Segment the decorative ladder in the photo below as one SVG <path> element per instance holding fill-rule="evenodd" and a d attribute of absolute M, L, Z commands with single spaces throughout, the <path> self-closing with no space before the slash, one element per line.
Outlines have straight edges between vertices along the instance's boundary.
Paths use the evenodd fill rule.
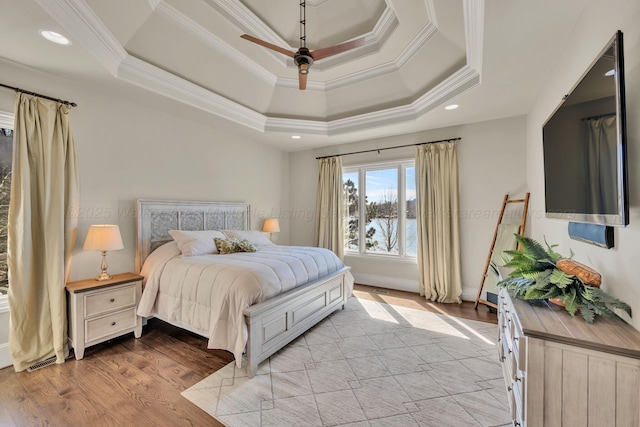
<path fill-rule="evenodd" d="M 502 222 L 507 205 L 517 203 L 523 203 L 523 210 L 521 222 L 518 231 L 520 235 L 524 235 L 526 223 L 530 194 L 528 191 L 523 199 L 509 199 L 509 195 L 505 194 L 493 238 L 485 265 L 477 295 L 474 308 L 477 309 L 480 303 L 492 308 L 497 309 L 497 304 L 494 303 L 481 298 L 481 296 L 492 258 L 495 247 L 499 229 Z"/>

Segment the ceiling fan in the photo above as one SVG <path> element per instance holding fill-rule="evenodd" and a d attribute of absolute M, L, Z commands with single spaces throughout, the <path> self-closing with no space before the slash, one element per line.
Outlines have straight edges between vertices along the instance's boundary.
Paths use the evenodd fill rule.
<path fill-rule="evenodd" d="M 324 58 L 338 54 L 363 45 L 365 41 L 364 37 L 336 45 L 311 51 L 306 46 L 306 2 L 302 0 L 300 3 L 300 46 L 296 53 L 249 35 L 244 34 L 240 37 L 293 58 L 294 62 L 298 66 L 299 82 L 299 90 L 306 90 L 308 72 L 313 62 Z"/>

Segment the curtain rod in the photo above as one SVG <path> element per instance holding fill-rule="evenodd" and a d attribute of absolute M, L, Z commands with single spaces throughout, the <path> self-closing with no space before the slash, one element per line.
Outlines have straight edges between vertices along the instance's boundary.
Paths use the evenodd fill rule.
<path fill-rule="evenodd" d="M 605 117 L 614 116 L 617 114 L 614 112 L 612 113 L 608 113 L 600 115 L 593 116 L 581 118 L 580 120 L 583 121 L 593 120 Z"/>
<path fill-rule="evenodd" d="M 77 103 L 73 102 L 59 99 L 40 94 L 35 92 L 29 91 L 24 90 L 19 88 L 7 85 L 0 83 L 0 86 L 6 88 L 19 92 L 38 97 L 54 101 L 60 102 L 60 103 L 68 105 L 72 107 L 77 107 Z"/>
<path fill-rule="evenodd" d="M 322 159 L 334 157 L 350 155 L 357 154 L 372 152 L 378 152 L 385 150 L 415 146 L 444 142 L 457 141 L 463 139 L 459 137 L 457 138 L 445 139 L 425 142 L 412 144 L 401 145 L 397 146 L 374 149 L 365 150 L 340 154 L 331 155 L 316 157 L 316 159 Z"/>

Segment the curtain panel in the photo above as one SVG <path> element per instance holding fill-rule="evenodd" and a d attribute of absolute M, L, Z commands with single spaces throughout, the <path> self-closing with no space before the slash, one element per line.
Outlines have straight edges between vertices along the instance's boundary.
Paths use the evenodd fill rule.
<path fill-rule="evenodd" d="M 431 300 L 446 303 L 461 303 L 462 286 L 461 280 L 459 211 L 458 169 L 456 141 L 417 146 L 416 155 L 417 230 L 418 238 L 417 257 L 420 280 L 420 294 Z"/>
<path fill-rule="evenodd" d="M 317 190 L 316 203 L 315 231 L 314 236 L 316 246 L 326 248 L 332 250 L 340 259 L 344 259 L 344 244 L 343 215 L 344 209 L 343 194 L 342 171 L 342 160 L 340 156 L 321 159 L 319 159 L 319 174 Z"/>
<path fill-rule="evenodd" d="M 75 146 L 69 122 L 69 106 L 60 103 L 18 93 L 16 97 L 15 112 L 13 171 L 8 226 L 8 262 L 10 321 L 9 346 L 15 370 L 21 371 L 36 363 L 56 356 L 56 363 L 63 363 L 65 359 L 67 337 L 65 284 L 67 280 L 77 224 L 77 217 L 66 213 L 77 211 L 79 188 Z"/>

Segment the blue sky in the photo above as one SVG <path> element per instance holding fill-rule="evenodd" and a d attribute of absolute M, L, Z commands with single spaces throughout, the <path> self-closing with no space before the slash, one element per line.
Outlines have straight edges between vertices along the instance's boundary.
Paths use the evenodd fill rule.
<path fill-rule="evenodd" d="M 368 202 L 380 201 L 388 189 L 397 189 L 398 181 L 397 169 L 392 169 L 372 170 L 366 172 L 366 182 Z M 407 189 L 406 193 L 407 199 L 415 198 L 415 168 L 411 167 L 406 169 L 406 181 Z M 349 178 L 357 184 L 357 172 L 342 175 L 345 180 Z"/>

